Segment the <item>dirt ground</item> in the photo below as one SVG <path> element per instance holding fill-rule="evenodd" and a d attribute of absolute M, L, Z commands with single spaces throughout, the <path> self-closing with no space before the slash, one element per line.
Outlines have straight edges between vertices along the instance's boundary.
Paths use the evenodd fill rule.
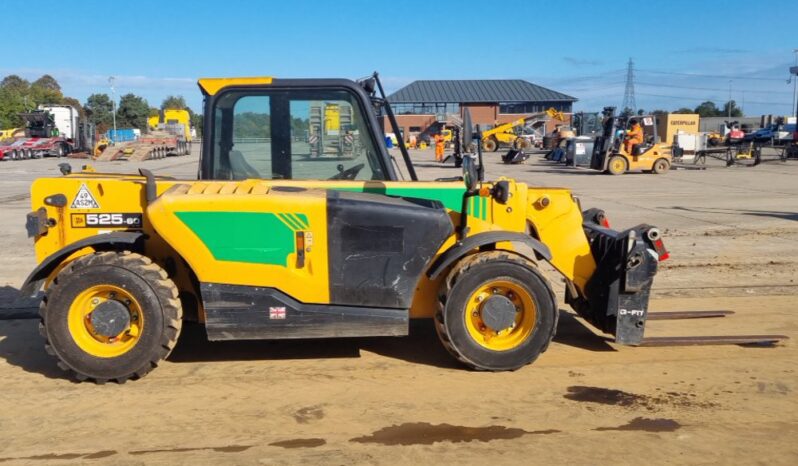
<path fill-rule="evenodd" d="M 57 175 L 58 159 L 0 162 L 0 245 L 0 463 L 15 464 L 353 464 L 476 464 L 798 464 L 798 318 L 798 162 L 767 164 L 753 168 L 712 166 L 709 170 L 675 170 L 663 176 L 632 174 L 616 177 L 551 164 L 534 155 L 525 165 L 501 166 L 497 154 L 486 154 L 487 177 L 510 176 L 535 185 L 571 187 L 585 207 L 604 207 L 615 229 L 646 222 L 663 228 L 672 257 L 657 275 L 651 306 L 654 311 L 727 309 L 737 313 L 724 319 L 649 323 L 646 335 L 783 334 L 793 339 L 772 348 L 729 346 L 650 348 L 621 347 L 590 329 L 563 305 L 558 335 L 546 354 L 532 365 L 512 373 L 480 373 L 461 369 L 441 347 L 429 322 L 417 322 L 405 338 L 275 342 L 206 343 L 202 328 L 188 326 L 171 358 L 144 379 L 122 385 L 75 383 L 65 378 L 43 348 L 29 302 L 18 298 L 16 291 L 35 263 L 30 241 L 25 237 L 24 216 L 29 209 L 28 185 L 37 176 Z M 196 173 L 197 155 L 141 163 L 158 173 L 189 177 Z M 459 170 L 434 163 L 431 151 L 413 152 L 422 179 L 457 175 Z M 135 170 L 136 165 L 109 161 L 96 168 L 117 171 Z"/>

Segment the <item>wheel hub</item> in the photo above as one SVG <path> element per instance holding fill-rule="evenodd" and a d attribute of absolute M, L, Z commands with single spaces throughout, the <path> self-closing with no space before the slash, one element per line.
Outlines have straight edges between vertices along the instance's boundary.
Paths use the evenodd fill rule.
<path fill-rule="evenodd" d="M 93 329 L 99 335 L 106 337 L 114 337 L 120 334 L 130 326 L 131 319 L 129 310 L 123 303 L 111 299 L 98 304 L 91 314 L 90 318 Z"/>
<path fill-rule="evenodd" d="M 495 294 L 486 299 L 481 308 L 481 318 L 485 325 L 495 332 L 499 332 L 510 328 L 514 325 L 516 317 L 516 306 L 510 299 L 505 296 L 499 294 Z"/>

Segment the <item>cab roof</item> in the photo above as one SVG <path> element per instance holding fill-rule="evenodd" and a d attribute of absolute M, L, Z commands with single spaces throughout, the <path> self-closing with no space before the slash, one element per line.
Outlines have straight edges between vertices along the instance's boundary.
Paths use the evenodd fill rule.
<path fill-rule="evenodd" d="M 273 77 L 262 76 L 260 77 L 245 77 L 223 78 L 201 78 L 198 80 L 198 84 L 203 93 L 207 95 L 214 95 L 220 90 L 226 87 L 232 86 L 261 85 L 272 85 Z"/>

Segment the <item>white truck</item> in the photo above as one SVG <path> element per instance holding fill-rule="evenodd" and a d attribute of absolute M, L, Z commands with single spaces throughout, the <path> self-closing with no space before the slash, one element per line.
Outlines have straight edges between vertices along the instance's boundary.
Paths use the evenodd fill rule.
<path fill-rule="evenodd" d="M 40 158 L 46 156 L 64 156 L 72 152 L 81 151 L 91 146 L 88 128 L 81 122 L 78 110 L 68 105 L 39 105 L 38 109 L 21 115 L 25 121 L 25 135 L 0 147 L 0 160 L 5 159 L 17 160 L 21 159 Z"/>

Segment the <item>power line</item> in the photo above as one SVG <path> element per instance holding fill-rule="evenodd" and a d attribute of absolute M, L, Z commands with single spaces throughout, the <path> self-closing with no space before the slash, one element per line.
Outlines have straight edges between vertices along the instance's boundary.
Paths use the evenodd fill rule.
<path fill-rule="evenodd" d="M 706 101 L 721 100 L 723 99 L 700 98 L 696 97 L 678 96 L 657 94 L 639 93 L 641 95 L 652 97 L 666 98 L 675 99 L 697 101 Z M 777 102 L 770 102 L 752 101 L 746 100 L 746 104 L 772 105 L 787 106 L 791 106 L 791 103 Z"/>
<path fill-rule="evenodd" d="M 611 70 L 597 74 L 566 77 L 553 77 L 531 76 L 522 76 L 518 79 L 528 80 L 532 82 L 543 83 L 547 83 L 547 85 L 551 85 L 560 86 L 564 83 L 578 82 L 583 80 L 596 79 L 610 78 L 626 71 L 625 69 L 620 69 L 616 70 Z"/>
<path fill-rule="evenodd" d="M 625 84 L 625 81 L 620 81 L 622 82 L 602 83 L 601 82 L 601 86 L 574 87 L 566 86 L 558 86 L 560 90 L 568 92 L 591 91 L 599 91 L 615 89 Z"/>
<path fill-rule="evenodd" d="M 639 69 L 637 71 L 645 73 L 672 75 L 692 77 L 717 78 L 718 79 L 747 80 L 772 81 L 786 82 L 786 79 L 776 78 L 754 77 L 744 76 L 716 75 L 693 73 L 672 72 L 656 70 Z"/>
<path fill-rule="evenodd" d="M 636 84 L 646 86 L 662 87 L 682 89 L 696 90 L 717 91 L 723 91 L 726 89 L 717 88 L 697 87 L 655 83 L 641 82 L 637 81 Z M 736 88 L 733 90 L 737 91 L 749 93 L 762 93 L 782 95 L 787 95 L 788 93 L 777 91 L 758 90 L 744 89 L 740 89 Z"/>

